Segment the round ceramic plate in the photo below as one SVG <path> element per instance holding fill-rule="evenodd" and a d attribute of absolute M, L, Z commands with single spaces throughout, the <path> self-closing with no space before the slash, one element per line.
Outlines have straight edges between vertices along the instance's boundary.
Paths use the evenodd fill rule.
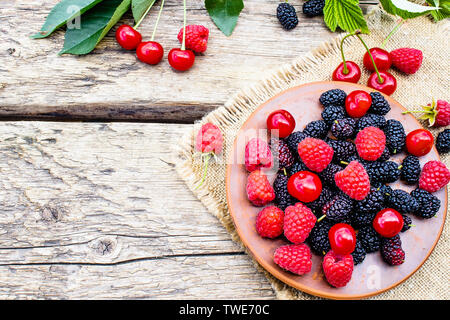
<path fill-rule="evenodd" d="M 442 232 L 447 209 L 447 192 L 446 188 L 434 193 L 441 201 L 440 209 L 435 218 L 427 219 L 421 219 L 411 215 L 415 226 L 406 232 L 401 234 L 402 246 L 406 253 L 405 262 L 399 266 L 389 266 L 383 261 L 379 252 L 368 254 L 363 262 L 355 267 L 353 273 L 351 281 L 343 288 L 335 288 L 330 286 L 324 277 L 321 265 L 322 257 L 313 254 L 313 266 L 310 273 L 299 276 L 283 270 L 273 262 L 273 253 L 278 247 L 288 243 L 282 237 L 274 240 L 262 238 L 257 233 L 255 227 L 255 219 L 261 208 L 255 207 L 248 201 L 246 194 L 246 182 L 248 173 L 245 169 L 244 162 L 245 145 L 248 140 L 254 137 L 259 133 L 266 131 L 266 118 L 273 111 L 279 109 L 287 109 L 296 119 L 296 130 L 302 130 L 309 121 L 321 119 L 321 113 L 323 109 L 319 102 L 320 95 L 325 91 L 336 88 L 342 89 L 348 93 L 359 88 L 369 92 L 374 90 L 367 87 L 343 82 L 317 82 L 299 86 L 285 91 L 274 97 L 257 108 L 244 124 L 238 134 L 233 146 L 228 160 L 226 182 L 228 206 L 238 233 L 241 239 L 256 260 L 269 272 L 278 279 L 291 286 L 310 294 L 322 297 L 336 299 L 357 299 L 372 296 L 395 287 L 414 273 L 426 260 L 435 246 Z M 391 111 L 386 115 L 386 119 L 396 119 L 402 122 L 407 133 L 415 129 L 421 128 L 420 124 L 412 115 L 403 115 L 404 107 L 394 100 L 386 97 L 391 106 Z M 421 166 L 431 160 L 439 160 L 439 155 L 434 147 L 429 154 L 420 158 Z M 398 188 L 410 191 L 414 188 L 397 182 L 390 185 L 394 188 Z M 402 153 L 390 159 L 400 163 L 406 154 Z M 269 173 L 269 179 L 272 183 L 276 175 Z"/>

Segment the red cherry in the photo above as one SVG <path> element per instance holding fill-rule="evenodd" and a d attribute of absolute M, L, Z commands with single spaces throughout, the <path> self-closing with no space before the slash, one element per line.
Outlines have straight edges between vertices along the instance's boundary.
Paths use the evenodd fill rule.
<path fill-rule="evenodd" d="M 359 67 L 355 62 L 351 61 L 346 61 L 347 73 L 344 72 L 344 63 L 339 64 L 337 68 L 334 71 L 332 75 L 332 79 L 335 81 L 343 81 L 347 82 L 356 83 L 358 82 L 361 76 L 361 71 Z"/>
<path fill-rule="evenodd" d="M 268 116 L 267 121 L 267 127 L 270 131 L 274 130 L 278 130 L 278 136 L 278 137 L 283 138 L 287 137 L 294 131 L 296 124 L 295 120 L 291 113 L 285 110 L 281 109 L 273 112 Z M 277 131 L 274 131 L 273 133 L 274 135 Z"/>
<path fill-rule="evenodd" d="M 373 226 L 376 231 L 383 237 L 389 238 L 393 237 L 399 233 L 402 229 L 404 223 L 402 215 L 397 211 L 391 208 L 386 208 L 377 213 L 373 221 Z"/>
<path fill-rule="evenodd" d="M 371 105 L 372 101 L 370 94 L 362 90 L 355 90 L 350 93 L 346 98 L 345 103 L 346 110 L 349 116 L 355 118 L 359 118 L 365 115 Z"/>
<path fill-rule="evenodd" d="M 121 47 L 127 50 L 132 50 L 136 49 L 141 42 L 142 41 L 142 37 L 140 33 L 130 26 L 125 24 L 120 26 L 117 30 L 115 35 L 117 41 Z"/>
<path fill-rule="evenodd" d="M 390 95 L 395 92 L 395 91 L 397 87 L 397 83 L 395 77 L 391 74 L 387 72 L 383 71 L 379 71 L 380 75 L 383 80 L 382 84 L 379 82 L 377 73 L 372 73 L 369 78 L 368 81 L 367 85 L 370 87 L 388 95 Z"/>
<path fill-rule="evenodd" d="M 406 139 L 406 148 L 409 153 L 418 157 L 428 154 L 431 150 L 433 146 L 434 142 L 434 138 L 430 131 L 423 129 L 417 129 L 407 134 Z"/>
<path fill-rule="evenodd" d="M 164 51 L 162 46 L 158 42 L 150 41 L 148 42 L 141 42 L 137 48 L 136 51 L 137 56 L 139 60 L 145 63 L 149 64 L 154 65 L 158 64 L 161 60 L 164 54 Z"/>
<path fill-rule="evenodd" d="M 383 71 L 387 70 L 391 67 L 392 63 L 391 57 L 389 52 L 383 49 L 379 48 L 375 47 L 377 48 L 372 48 L 369 50 L 371 53 L 375 63 L 379 71 Z M 371 59 L 368 53 L 366 52 L 363 59 L 363 63 L 366 68 L 371 71 L 375 71 L 375 69 Z"/>
<path fill-rule="evenodd" d="M 322 190 L 322 184 L 320 178 L 316 174 L 306 171 L 299 171 L 290 177 L 288 181 L 288 191 L 290 195 L 299 200 L 303 202 L 311 202 L 315 200 L 319 197 Z"/>
<path fill-rule="evenodd" d="M 186 71 L 190 69 L 193 65 L 195 61 L 195 56 L 192 50 L 184 50 L 177 48 L 173 48 L 175 49 L 170 50 L 168 57 L 169 64 L 175 69 L 179 71 Z"/>
<path fill-rule="evenodd" d="M 351 254 L 354 250 L 356 245 L 356 235 L 354 229 L 350 225 L 343 223 L 338 223 L 330 228 L 328 235 L 329 240 L 331 248 L 335 253 L 343 255 Z"/>

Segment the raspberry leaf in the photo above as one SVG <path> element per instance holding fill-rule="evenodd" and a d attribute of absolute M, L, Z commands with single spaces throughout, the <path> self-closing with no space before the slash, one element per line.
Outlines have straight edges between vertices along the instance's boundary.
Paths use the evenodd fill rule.
<path fill-rule="evenodd" d="M 132 12 L 135 22 L 137 22 L 142 18 L 146 11 L 150 8 L 155 4 L 157 0 L 132 0 Z"/>
<path fill-rule="evenodd" d="M 359 0 L 334 0 L 332 1 L 327 1 L 323 10 L 324 14 L 324 21 L 331 31 L 336 31 L 337 27 L 343 30 L 348 32 L 352 32 L 358 30 L 364 33 L 369 33 L 368 27 L 361 9 L 359 6 Z"/>
<path fill-rule="evenodd" d="M 45 22 L 41 28 L 40 32 L 37 33 L 31 36 L 31 38 L 36 39 L 41 39 L 49 36 L 56 30 L 61 27 L 68 22 L 78 17 L 82 14 L 90 9 L 103 0 L 63 0 L 56 5 L 55 5 L 47 17 Z"/>
<path fill-rule="evenodd" d="M 384 10 L 389 13 L 400 17 L 404 19 L 408 19 L 417 17 L 423 15 L 427 14 L 440 9 L 439 7 L 435 6 L 433 7 L 420 5 L 416 3 L 411 2 L 407 0 L 380 0 L 380 4 L 381 3 Z M 436 0 L 433 1 L 436 2 Z"/>
<path fill-rule="evenodd" d="M 205 0 L 205 6 L 211 18 L 217 27 L 227 36 L 231 35 L 237 23 L 238 18 L 240 13 L 244 7 L 243 0 Z"/>
<path fill-rule="evenodd" d="M 60 55 L 68 53 L 70 54 L 81 55 L 87 54 L 92 51 L 109 31 L 120 19 L 125 12 L 127 12 L 131 4 L 131 0 L 103 0 L 102 5 L 94 8 L 82 16 L 82 25 L 78 28 L 68 28 L 65 35 L 65 40 L 63 49 L 59 53 Z"/>

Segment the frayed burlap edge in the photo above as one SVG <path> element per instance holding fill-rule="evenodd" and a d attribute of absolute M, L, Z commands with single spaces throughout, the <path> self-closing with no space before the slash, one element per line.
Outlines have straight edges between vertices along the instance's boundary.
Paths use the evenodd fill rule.
<path fill-rule="evenodd" d="M 268 75 L 262 80 L 241 90 L 226 102 L 224 106 L 217 109 L 206 115 L 201 121 L 185 132 L 177 146 L 175 164 L 176 170 L 182 179 L 198 198 L 211 214 L 218 218 L 232 238 L 248 255 L 252 256 L 242 243 L 236 231 L 224 197 L 220 199 L 214 193 L 214 187 L 207 183 L 196 189 L 201 180 L 198 168 L 193 165 L 195 135 L 201 124 L 209 122 L 216 124 L 220 129 L 234 127 L 236 131 L 257 107 L 266 101 L 284 90 L 297 86 L 304 82 L 298 79 L 303 74 L 309 72 L 320 65 L 324 60 L 340 54 L 339 46 L 343 35 L 341 35 L 325 43 L 289 64 L 284 65 L 274 72 Z M 253 265 L 267 277 L 278 299 L 318 299 L 318 298 L 302 292 L 286 285 L 267 272 L 252 258 Z M 383 14 L 379 8 L 375 8 L 367 16 L 376 15 L 393 23 L 394 18 Z M 346 48 L 350 47 L 358 40 L 350 37 L 346 42 Z M 227 145 L 225 137 L 224 154 L 227 154 Z M 448 24 L 444 24 L 443 30 L 448 30 Z M 384 298 L 380 295 L 374 298 Z M 443 282 L 447 283 L 448 276 Z M 234 141 L 234 136 L 229 140 Z M 316 79 L 318 81 L 327 79 Z M 224 167 L 221 172 L 224 173 Z"/>

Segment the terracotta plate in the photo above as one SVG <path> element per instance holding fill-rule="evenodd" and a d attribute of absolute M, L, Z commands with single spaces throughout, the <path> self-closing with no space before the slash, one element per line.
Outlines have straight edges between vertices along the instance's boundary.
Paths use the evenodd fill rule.
<path fill-rule="evenodd" d="M 426 260 L 435 246 L 443 229 L 447 208 L 447 195 L 446 188 L 434 193 L 441 201 L 441 208 L 435 218 L 426 220 L 412 216 L 414 227 L 401 235 L 403 246 L 406 253 L 406 260 L 402 265 L 393 267 L 386 264 L 382 259 L 379 252 L 368 254 L 363 263 L 355 266 L 352 279 L 346 287 L 337 289 L 330 286 L 325 280 L 321 266 L 322 257 L 313 255 L 313 267 L 311 272 L 302 276 L 298 276 L 280 269 L 273 261 L 273 252 L 280 246 L 287 243 L 284 239 L 271 240 L 260 237 L 255 230 L 255 218 L 261 208 L 254 207 L 247 199 L 245 190 L 247 175 L 243 162 L 245 145 L 248 140 L 256 135 L 259 130 L 265 131 L 266 127 L 265 120 L 272 111 L 282 108 L 292 113 L 296 120 L 296 130 L 302 130 L 309 121 L 321 119 L 321 112 L 323 108 L 319 102 L 319 97 L 324 91 L 336 88 L 342 89 L 348 93 L 356 89 L 371 91 L 368 87 L 342 82 L 317 82 L 296 87 L 279 94 L 260 106 L 249 118 L 244 124 L 238 134 L 228 160 L 226 183 L 228 205 L 237 230 L 243 242 L 257 261 L 269 272 L 278 279 L 291 286 L 310 294 L 332 299 L 356 299 L 375 295 L 392 288 L 399 284 L 413 274 Z M 402 115 L 403 108 L 399 103 L 388 97 L 392 110 L 386 115 L 387 119 L 396 119 L 402 122 L 407 133 L 422 126 L 410 115 Z M 420 158 L 421 165 L 430 160 L 439 160 L 438 152 L 434 148 L 429 154 Z M 414 189 L 400 183 L 395 183 L 390 186 L 410 191 Z M 404 153 L 398 156 L 393 160 L 401 163 Z M 272 174 L 268 177 L 273 181 L 276 176 Z"/>

